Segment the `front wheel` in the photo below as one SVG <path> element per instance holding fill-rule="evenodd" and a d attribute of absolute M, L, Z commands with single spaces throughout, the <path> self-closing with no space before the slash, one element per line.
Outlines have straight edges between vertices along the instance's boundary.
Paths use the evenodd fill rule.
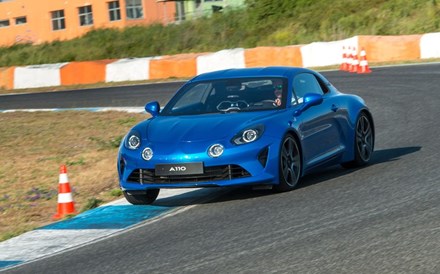
<path fill-rule="evenodd" d="M 124 196 L 128 202 L 134 205 L 148 205 L 153 203 L 157 198 L 160 191 L 160 189 L 147 189 L 149 190 L 138 192 L 140 191 L 132 192 L 123 191 Z"/>
<path fill-rule="evenodd" d="M 279 157 L 279 184 L 274 187 L 276 191 L 288 191 L 293 189 L 297 184 L 300 178 L 301 172 L 301 153 L 297 142 L 295 138 L 291 135 L 287 135 L 283 140 L 280 150 Z"/>
<path fill-rule="evenodd" d="M 356 123 L 354 149 L 355 157 L 353 161 L 347 163 L 343 163 L 342 166 L 346 168 L 360 167 L 367 164 L 370 160 L 373 153 L 374 147 L 374 132 L 372 123 L 368 116 L 365 113 L 361 113 L 358 118 Z"/>

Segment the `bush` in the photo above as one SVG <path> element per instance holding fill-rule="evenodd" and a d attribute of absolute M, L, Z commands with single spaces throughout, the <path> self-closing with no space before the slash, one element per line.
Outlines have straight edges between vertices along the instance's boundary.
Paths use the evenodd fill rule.
<path fill-rule="evenodd" d="M 0 67 L 6 66 L 122 58 L 154 56 L 192 52 L 210 52 L 228 48 L 266 46 L 279 46 L 309 43 L 315 41 L 329 41 L 341 39 L 356 35 L 386 35 L 417 34 L 438 31 L 440 24 L 440 4 L 435 0 L 354 0 L 350 1 L 346 0 L 294 0 L 246 0 L 247 8 L 240 10 L 226 10 L 222 13 L 217 13 L 210 17 L 165 26 L 158 24 L 147 26 L 134 26 L 123 29 L 96 29 L 89 32 L 82 37 L 64 42 L 57 41 L 35 46 L 24 44 L 17 45 L 7 48 L 0 48 Z"/>

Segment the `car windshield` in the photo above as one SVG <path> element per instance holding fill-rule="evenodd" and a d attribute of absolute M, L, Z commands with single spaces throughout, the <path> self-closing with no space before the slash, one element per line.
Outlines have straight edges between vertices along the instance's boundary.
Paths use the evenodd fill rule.
<path fill-rule="evenodd" d="M 287 84 L 287 79 L 283 78 L 269 77 L 263 78 L 240 78 L 195 82 L 186 86 L 176 94 L 161 112 L 161 115 L 173 116 L 182 115 L 193 115 L 214 113 L 248 112 L 253 111 L 272 110 L 284 108 L 286 104 Z"/>

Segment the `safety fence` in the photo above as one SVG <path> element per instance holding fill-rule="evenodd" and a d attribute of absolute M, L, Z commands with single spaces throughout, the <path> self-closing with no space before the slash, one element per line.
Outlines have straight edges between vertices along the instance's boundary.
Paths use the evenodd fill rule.
<path fill-rule="evenodd" d="M 274 66 L 320 67 L 336 65 L 341 65 L 345 48 L 350 48 L 360 53 L 363 48 L 368 54 L 368 61 L 373 62 L 408 61 L 435 58 L 440 58 L 440 33 L 430 33 L 421 35 L 379 36 L 357 36 L 342 40 L 329 42 L 315 42 L 310 44 L 279 47 L 259 47 L 248 49 L 239 48 L 233 49 L 227 49 L 212 53 L 196 53 L 140 58 L 129 58 L 125 59 L 89 61 L 0 68 L 0 87 L 7 89 L 17 89 L 68 85 L 89 84 L 105 82 L 115 82 L 177 78 L 188 78 L 203 73 L 223 69 Z"/>

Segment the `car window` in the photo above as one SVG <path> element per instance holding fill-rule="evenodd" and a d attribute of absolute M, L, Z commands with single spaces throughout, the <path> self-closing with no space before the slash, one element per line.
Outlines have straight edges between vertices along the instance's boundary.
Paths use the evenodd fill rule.
<path fill-rule="evenodd" d="M 193 82 L 183 87 L 170 101 L 161 112 L 161 115 L 191 115 L 215 113 L 244 112 L 280 109 L 285 108 L 287 95 L 287 78 L 279 77 L 253 77 L 251 78 L 232 78 L 208 80 L 201 82 Z"/>
<path fill-rule="evenodd" d="M 305 94 L 310 93 L 314 93 L 323 95 L 324 93 L 322 89 L 320 84 L 317 79 L 313 74 L 307 73 L 302 73 L 295 76 L 293 82 L 293 89 L 292 104 L 299 104 L 303 102 L 303 98 Z"/>
<path fill-rule="evenodd" d="M 208 83 L 199 83 L 187 92 L 183 94 L 179 101 L 175 104 L 174 108 L 179 109 L 177 108 L 181 108 L 199 103 L 204 103 L 206 99 L 207 95 L 211 89 L 211 85 Z"/>

